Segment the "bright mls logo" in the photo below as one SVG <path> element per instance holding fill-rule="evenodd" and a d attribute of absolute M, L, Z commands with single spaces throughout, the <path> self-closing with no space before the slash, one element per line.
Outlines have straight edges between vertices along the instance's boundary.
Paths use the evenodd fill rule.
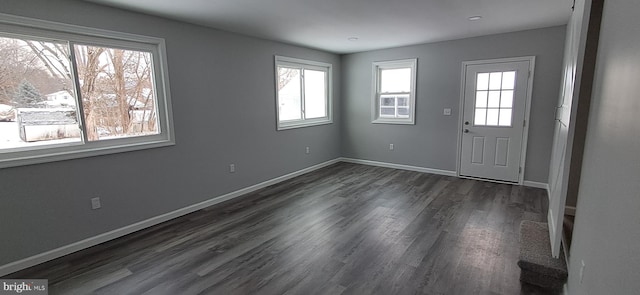
<path fill-rule="evenodd" d="M 0 291 L 0 295 L 13 294 L 31 294 L 48 295 L 48 280 L 44 279 L 32 280 L 25 280 L 15 279 L 13 280 L 0 280 L 1 286 Z"/>

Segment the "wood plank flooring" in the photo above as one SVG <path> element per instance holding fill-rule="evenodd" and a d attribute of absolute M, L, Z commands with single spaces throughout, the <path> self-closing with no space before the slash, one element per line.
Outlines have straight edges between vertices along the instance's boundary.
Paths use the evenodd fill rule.
<path fill-rule="evenodd" d="M 51 294 L 544 294 L 542 290 L 520 285 L 517 259 L 519 250 L 518 229 L 523 216 L 546 216 L 542 205 L 546 194 L 543 190 L 407 171 L 344 163 L 340 163 L 153 227 L 11 275 L 5 278 L 48 278 Z"/>

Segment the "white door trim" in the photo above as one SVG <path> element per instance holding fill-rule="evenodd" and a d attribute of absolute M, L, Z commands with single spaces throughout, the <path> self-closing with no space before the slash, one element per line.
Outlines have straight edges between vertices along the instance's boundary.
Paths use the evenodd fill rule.
<path fill-rule="evenodd" d="M 526 56 L 524 57 L 520 57 L 493 59 L 486 60 L 464 61 L 462 63 L 460 91 L 459 114 L 457 145 L 456 174 L 459 177 L 469 178 L 460 175 L 461 163 L 462 139 L 462 135 L 464 116 L 463 117 L 465 96 L 466 74 L 467 67 L 471 65 L 491 64 L 513 62 L 528 61 L 530 66 L 529 71 L 529 76 L 527 80 L 527 84 L 525 110 L 525 125 L 523 129 L 523 133 L 521 157 L 520 163 L 521 171 L 518 178 L 518 184 L 523 186 L 524 178 L 528 133 L 530 122 L 531 96 L 532 98 L 533 79 L 535 71 L 535 56 Z M 487 181 L 492 181 L 485 179 L 481 179 Z"/>

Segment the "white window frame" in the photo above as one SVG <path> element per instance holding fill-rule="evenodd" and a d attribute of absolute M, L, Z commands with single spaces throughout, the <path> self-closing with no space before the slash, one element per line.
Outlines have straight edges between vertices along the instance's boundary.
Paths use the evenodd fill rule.
<path fill-rule="evenodd" d="M 415 101 L 416 93 L 415 89 L 416 81 L 417 58 L 412 59 L 408 59 L 388 61 L 373 62 L 372 67 L 372 101 L 371 105 L 372 123 L 379 124 L 415 124 Z M 381 93 L 381 76 L 380 74 L 382 70 L 399 69 L 401 68 L 410 68 L 411 70 L 410 92 L 390 93 Z M 394 117 L 384 117 L 380 115 L 380 103 L 382 95 L 409 95 L 409 118 Z"/>
<path fill-rule="evenodd" d="M 275 78 L 276 112 L 277 130 L 283 130 L 297 128 L 320 125 L 329 124 L 333 123 L 332 118 L 332 64 L 307 60 L 275 55 Z M 301 69 L 301 97 L 301 106 L 302 118 L 294 120 L 280 120 L 278 81 L 278 66 Z M 327 74 L 325 75 L 326 111 L 326 117 L 307 119 L 304 116 L 304 104 L 305 100 L 304 93 L 304 69 L 323 71 Z"/>
<path fill-rule="evenodd" d="M 0 14 L 0 36 L 18 38 L 22 37 L 46 41 L 61 41 L 68 42 L 71 49 L 75 44 L 135 50 L 148 52 L 152 54 L 153 71 L 159 134 L 130 137 L 97 141 L 91 141 L 87 140 L 86 130 L 82 125 L 84 119 L 80 118 L 82 111 L 82 105 L 75 65 L 73 65 L 76 100 L 77 111 L 79 115 L 79 122 L 82 131 L 81 142 L 44 145 L 40 146 L 0 150 L 0 168 L 19 166 L 95 156 L 175 145 L 165 42 L 162 38 L 144 36 L 72 25 L 4 14 Z M 72 49 L 70 59 L 75 63 Z"/>

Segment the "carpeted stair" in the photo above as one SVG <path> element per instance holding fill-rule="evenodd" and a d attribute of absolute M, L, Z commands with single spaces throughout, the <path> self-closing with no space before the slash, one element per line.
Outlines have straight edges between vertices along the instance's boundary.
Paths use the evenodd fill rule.
<path fill-rule="evenodd" d="M 552 290 L 561 290 L 568 276 L 566 264 L 562 254 L 559 259 L 552 258 L 551 251 L 548 227 L 547 223 L 538 222 L 527 220 L 523 220 L 520 225 L 520 253 L 518 265 L 521 269 L 520 281 Z"/>

